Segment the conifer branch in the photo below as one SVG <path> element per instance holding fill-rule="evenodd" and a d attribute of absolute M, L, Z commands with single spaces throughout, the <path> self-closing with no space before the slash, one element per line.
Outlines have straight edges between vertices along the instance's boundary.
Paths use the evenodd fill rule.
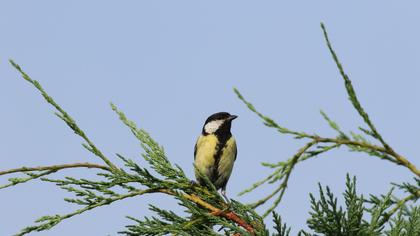
<path fill-rule="evenodd" d="M 420 173 L 412 164 L 406 166 L 406 162 L 401 162 L 394 156 L 398 154 L 394 151 L 390 151 L 390 149 L 370 143 L 364 139 L 356 138 L 358 139 L 352 139 L 340 130 L 339 132 L 339 136 L 334 138 L 321 137 L 321 136 L 304 132 L 291 130 L 279 125 L 278 123 L 259 112 L 251 103 L 247 101 L 237 89 L 233 89 L 240 99 L 248 106 L 248 108 L 262 118 L 266 126 L 277 129 L 281 133 L 291 135 L 298 139 L 308 139 L 312 140 L 304 146 L 304 153 L 300 152 L 302 149 L 295 154 L 294 157 L 303 156 L 294 162 L 294 158 L 274 164 L 267 163 L 263 163 L 263 165 L 275 169 L 272 174 L 271 174 L 264 179 L 255 183 L 249 188 L 241 192 L 239 196 L 248 193 L 266 183 L 271 184 L 289 175 L 293 168 L 297 163 L 319 155 L 323 153 L 337 148 L 341 146 L 346 146 L 353 151 L 364 152 L 369 154 L 391 162 L 395 164 L 405 166 L 418 176 Z M 278 194 L 279 194 L 273 205 L 269 209 L 263 216 L 267 216 L 280 202 L 285 190 L 283 183 L 270 194 L 255 203 L 250 204 L 254 208 L 259 207 Z M 314 150 L 306 150 L 313 146 L 322 143 L 326 143 L 330 146 L 322 146 L 318 147 Z M 329 122 L 330 126 L 333 121 L 328 118 L 325 113 L 321 112 L 328 122 Z M 339 130 L 338 126 L 334 122 L 332 127 Z"/>
<path fill-rule="evenodd" d="M 415 201 L 420 198 L 420 190 L 418 190 L 418 191 L 412 194 L 411 194 L 395 203 L 395 206 L 390 210 L 384 214 L 382 219 L 379 224 L 382 225 L 383 225 L 387 222 L 388 222 L 392 215 L 393 215 L 399 210 L 404 207 L 407 202 L 411 201 Z"/>
<path fill-rule="evenodd" d="M 64 164 L 47 166 L 27 167 L 23 167 L 11 169 L 3 171 L 0 171 L 0 176 L 5 175 L 16 173 L 24 173 L 29 177 L 23 178 L 10 178 L 9 181 L 11 183 L 4 185 L 0 186 L 0 190 L 6 188 L 19 184 L 27 182 L 31 180 L 35 179 L 52 174 L 60 170 L 67 169 L 79 168 L 100 169 L 110 171 L 110 168 L 106 166 L 93 163 L 84 162 L 86 163 L 80 163 Z"/>
<path fill-rule="evenodd" d="M 404 157 L 393 150 L 387 148 L 372 144 L 366 141 L 356 140 L 352 140 L 348 138 L 344 138 L 340 136 L 335 138 L 328 138 L 320 136 L 299 131 L 294 131 L 281 126 L 273 120 L 259 112 L 251 103 L 247 101 L 239 91 L 235 87 L 233 91 L 237 94 L 238 98 L 242 101 L 249 107 L 251 107 L 250 110 L 257 114 L 261 118 L 263 119 L 265 125 L 269 127 L 277 129 L 280 133 L 292 135 L 297 139 L 311 139 L 319 143 L 325 143 L 338 144 L 333 148 L 338 148 L 339 146 L 344 145 L 355 151 L 360 151 L 365 152 L 372 151 L 377 152 L 381 154 L 380 158 L 394 163 L 400 165 L 404 166 L 416 175 L 420 177 L 420 171 L 410 162 Z M 360 150 L 355 150 L 354 147 L 361 148 Z"/>
<path fill-rule="evenodd" d="M 255 203 L 250 205 L 255 208 L 264 204 L 273 197 L 278 196 L 271 206 L 263 215 L 265 217 L 279 204 L 281 200 L 287 185 L 287 181 L 294 166 L 300 162 L 338 148 L 342 146 L 348 147 L 350 151 L 363 152 L 379 158 L 407 168 L 418 177 L 420 177 L 420 172 L 415 165 L 410 162 L 404 157 L 396 152 L 382 137 L 361 105 L 357 97 L 351 82 L 331 45 L 325 26 L 321 22 L 321 25 L 328 48 L 344 80 L 347 93 L 352 104 L 369 128 L 370 129 L 359 128 L 363 133 L 379 141 L 380 145 L 373 144 L 361 135 L 350 132 L 349 135 L 342 131 L 339 126 L 322 111 L 321 114 L 328 124 L 333 129 L 338 133 L 338 137 L 322 137 L 316 134 L 310 134 L 306 132 L 292 130 L 280 125 L 272 119 L 264 115 L 256 109 L 254 105 L 246 100 L 242 94 L 234 87 L 234 91 L 240 100 L 254 113 L 261 118 L 264 124 L 268 127 L 276 129 L 279 133 L 293 136 L 296 139 L 309 139 L 302 152 L 300 150 L 289 160 L 276 163 L 263 163 L 261 165 L 274 169 L 272 173 L 262 180 L 255 183 L 249 188 L 242 191 L 239 195 L 248 193 L 264 184 L 272 184 L 279 181 L 280 185 L 270 194 Z M 329 144 L 326 146 L 321 146 L 321 144 Z"/>
<path fill-rule="evenodd" d="M 134 191 L 130 193 L 117 196 L 113 198 L 105 199 L 101 201 L 70 213 L 63 215 L 45 216 L 40 218 L 35 222 L 39 223 L 44 222 L 44 223 L 37 225 L 27 227 L 23 229 L 15 236 L 22 236 L 26 234 L 34 231 L 38 231 L 38 232 L 50 229 L 58 224 L 62 221 L 70 218 L 74 216 L 79 215 L 87 211 L 106 205 L 108 205 L 116 201 L 122 200 L 128 198 L 155 192 L 159 192 L 159 189 L 148 189 L 144 190 Z"/>
<path fill-rule="evenodd" d="M 49 170 L 39 173 L 24 173 L 29 177 L 23 178 L 10 178 L 7 180 L 11 183 L 0 186 L 0 189 L 4 189 L 19 184 L 27 182 L 31 180 L 37 179 L 48 175 L 56 172 L 56 170 Z"/>
<path fill-rule="evenodd" d="M 62 120 L 79 136 L 87 142 L 87 145 L 83 145 L 85 148 L 101 159 L 109 166 L 112 171 L 119 171 L 117 167 L 101 152 L 87 136 L 84 131 L 81 130 L 73 118 L 56 103 L 52 97 L 47 94 L 38 81 L 32 79 L 22 70 L 20 66 L 10 59 L 9 61 L 12 66 L 21 74 L 22 78 L 30 83 L 39 91 L 46 101 L 54 107 L 58 112 L 54 113 Z"/>
<path fill-rule="evenodd" d="M 337 199 L 328 186 L 324 189 L 319 183 L 319 201 L 310 193 L 312 211 L 310 213 L 311 217 L 307 222 L 308 226 L 317 233 L 324 235 L 385 235 L 386 231 L 381 233 L 385 229 L 384 224 L 388 222 L 393 214 L 404 207 L 408 201 L 414 201 L 420 197 L 420 189 L 415 193 L 408 196 L 401 200 L 397 201 L 392 200 L 393 188 L 386 194 L 379 197 L 371 195 L 370 200 L 364 199 L 363 195 L 358 195 L 356 191 L 356 177 L 351 178 L 347 174 L 346 187 L 346 191 L 344 192 L 345 206 L 344 208 L 338 205 Z M 418 214 L 418 208 L 414 207 L 412 211 L 407 210 L 409 219 L 420 222 L 420 214 Z M 417 236 L 420 232 L 420 227 L 417 227 L 413 232 L 406 234 L 397 234 L 398 236 L 402 235 Z M 391 231 L 395 231 L 398 227 L 390 223 Z M 394 220 L 401 220 L 401 215 Z M 394 206 L 390 211 L 386 210 Z M 313 235 L 307 233 L 304 235 Z"/>
<path fill-rule="evenodd" d="M 386 153 L 394 157 L 401 165 L 405 166 L 411 170 L 415 174 L 420 178 L 420 170 L 417 169 L 415 165 L 414 165 L 401 155 L 395 152 L 391 147 L 383 138 L 378 131 L 361 105 L 356 95 L 356 93 L 348 76 L 344 71 L 343 67 L 336 54 L 331 44 L 325 27 L 323 23 L 321 23 L 321 27 L 323 31 L 325 40 L 328 48 L 334 60 L 345 83 L 345 87 L 349 96 L 349 99 L 354 107 L 367 125 L 368 125 L 370 129 L 370 133 L 371 133 L 373 137 L 380 141 L 386 151 Z"/>
<path fill-rule="evenodd" d="M 183 194 L 183 197 L 190 200 L 195 203 L 205 208 L 211 212 L 209 213 L 215 216 L 220 216 L 234 222 L 245 229 L 248 233 L 254 234 L 255 231 L 252 225 L 251 225 L 244 220 L 239 217 L 236 213 L 232 211 L 220 209 L 210 204 L 203 200 L 199 197 L 193 194 L 189 195 L 190 194 Z M 174 195 L 172 192 L 168 191 L 166 193 L 173 195 Z M 226 207 L 228 207 L 227 204 Z"/>
<path fill-rule="evenodd" d="M 191 201 L 210 211 L 210 214 L 214 216 L 219 216 L 225 218 L 234 222 L 245 229 L 248 232 L 252 234 L 255 232 L 254 228 L 248 223 L 244 220 L 239 217 L 235 212 L 231 211 L 227 211 L 219 208 L 205 201 L 195 194 L 181 193 L 174 192 L 173 190 L 167 189 L 162 189 L 158 191 L 169 195 L 178 196 Z M 140 141 L 146 140 L 153 143 L 157 147 L 150 149 L 160 154 L 161 160 L 170 168 L 165 168 L 165 171 L 172 168 L 169 162 L 165 157 L 163 153 L 160 153 L 158 145 L 152 140 L 144 130 L 137 128 L 136 124 L 128 119 L 127 118 L 124 113 L 119 110 L 112 102 L 111 107 L 118 115 L 120 119 L 131 131 Z M 163 169 L 160 169 L 152 159 L 146 158 L 146 160 L 154 166 L 155 170 L 162 173 Z M 182 174 L 180 175 L 174 173 L 176 177 L 177 176 L 182 178 L 186 177 Z M 147 150 L 149 149 L 142 143 L 143 148 Z M 223 201 L 222 203 L 223 206 L 228 207 Z"/>
<path fill-rule="evenodd" d="M 359 101 L 356 95 L 356 93 L 352 85 L 352 83 L 348 76 L 345 72 L 343 67 L 336 54 L 331 44 L 325 27 L 323 23 L 321 23 L 321 27 L 323 31 L 325 41 L 330 52 L 345 83 L 345 87 L 347 91 L 350 100 L 352 104 L 364 121 L 369 127 L 374 137 L 378 139 L 383 145 L 386 148 L 390 148 L 390 147 L 385 141 L 379 133 L 374 125 L 371 121 L 368 115 L 364 110 Z"/>
<path fill-rule="evenodd" d="M 84 208 L 80 209 L 68 214 L 62 215 L 48 216 L 40 218 L 37 222 L 46 222 L 41 224 L 33 226 L 27 227 L 15 236 L 21 236 L 33 231 L 42 231 L 53 227 L 62 221 L 70 218 L 74 216 L 79 215 L 85 212 L 102 206 L 111 204 L 114 202 L 128 198 L 134 197 L 147 194 L 154 193 L 161 193 L 173 196 L 181 197 L 189 200 L 195 203 L 208 210 L 211 215 L 228 219 L 242 227 L 251 234 L 254 234 L 254 230 L 253 226 L 249 224 L 232 211 L 220 209 L 205 201 L 199 197 L 193 194 L 181 194 L 174 191 L 170 189 L 158 188 L 155 189 L 151 188 L 152 189 L 140 190 L 136 190 L 126 194 L 119 195 L 115 197 L 103 200 L 95 204 L 90 205 Z"/>
<path fill-rule="evenodd" d="M 190 217 L 180 216 L 174 212 L 151 205 L 149 209 L 156 214 L 152 218 L 145 217 L 141 220 L 129 216 L 136 224 L 126 226 L 126 231 L 118 232 L 127 235 L 220 235 L 219 231 L 223 230 L 223 235 L 247 235 L 270 236 L 262 219 L 273 211 L 275 236 L 289 236 L 291 230 L 274 211 L 281 201 L 286 191 L 291 174 L 297 164 L 343 146 L 347 147 L 350 151 L 362 152 L 389 162 L 406 167 L 418 177 L 420 174 L 418 169 L 404 157 L 393 150 L 380 134 L 361 105 L 351 83 L 330 43 L 325 27 L 321 25 L 327 45 L 343 79 L 349 99 L 369 129 L 359 128 L 362 134 L 343 132 L 339 126 L 321 110 L 321 114 L 331 128 L 338 133 L 337 137 L 326 137 L 285 128 L 261 113 L 235 89 L 237 95 L 249 109 L 260 117 L 266 126 L 273 128 L 282 134 L 290 135 L 297 139 L 302 139 L 307 142 L 289 159 L 275 163 L 261 163 L 266 167 L 272 169 L 272 173 L 262 180 L 255 183 L 248 189 L 244 190 L 240 195 L 248 193 L 265 184 L 280 184 L 275 190 L 255 203 L 245 205 L 232 199 L 227 203 L 217 191 L 209 179 L 203 175 L 203 186 L 191 183 L 181 168 L 169 160 L 162 148 L 145 130 L 141 129 L 113 104 L 110 106 L 139 142 L 144 151 L 142 158 L 149 164 L 144 167 L 133 160 L 117 154 L 124 164 L 123 168 L 117 166 L 94 145 L 69 114 L 65 111 L 48 95 L 37 81 L 30 78 L 17 64 L 10 60 L 11 64 L 18 70 L 24 79 L 36 87 L 46 101 L 57 110 L 56 115 L 61 119 L 79 136 L 86 142 L 83 146 L 103 161 L 107 165 L 102 165 L 88 162 L 31 167 L 23 167 L 0 171 L 0 176 L 16 173 L 25 174 L 27 178 L 9 178 L 10 183 L 0 187 L 0 189 L 12 186 L 35 179 L 53 183 L 65 191 L 74 194 L 74 198 L 64 198 L 66 202 L 79 205 L 80 209 L 67 214 L 44 216 L 37 220 L 36 225 L 24 228 L 18 235 L 24 235 L 34 231 L 41 231 L 50 229 L 64 220 L 124 199 L 150 194 L 165 194 L 177 200 L 179 204 Z M 326 235 L 377 235 L 384 233 L 395 236 L 408 231 L 407 236 L 416 236 L 420 234 L 420 207 L 415 207 L 408 211 L 406 206 L 409 201 L 415 202 L 420 196 L 420 178 L 414 178 L 416 183 L 393 184 L 410 194 L 406 197 L 397 201 L 392 196 L 392 189 L 388 194 L 377 197 L 371 195 L 370 200 L 364 200 L 363 196 L 358 196 L 356 192 L 356 178 L 351 179 L 347 175 L 345 197 L 345 209 L 339 206 L 335 197 L 328 187 L 324 189 L 319 185 L 320 199 L 318 200 L 311 194 L 312 211 L 307 222 L 310 229 Z M 51 179 L 44 177 L 59 171 L 74 168 L 85 168 L 105 170 L 96 174 L 100 178 L 90 179 L 67 177 L 61 179 Z M 253 209 L 265 204 L 273 198 L 273 203 L 261 217 Z M 312 236 L 317 234 L 311 234 L 301 230 L 298 235 Z M 384 225 L 390 221 L 390 231 L 384 231 Z M 363 213 L 369 213 L 370 221 L 363 218 Z M 408 215 L 407 219 L 401 216 L 403 209 Z M 375 139 L 378 145 L 368 140 Z M 399 211 L 397 218 L 392 216 Z M 216 232 L 212 229 L 222 227 Z M 364 204 L 370 204 L 368 209 Z"/>
<path fill-rule="evenodd" d="M 84 162 L 86 163 L 80 163 L 64 164 L 47 166 L 29 167 L 23 167 L 1 171 L 0 172 L 0 176 L 3 175 L 20 172 L 39 171 L 43 171 L 47 170 L 56 172 L 56 171 L 64 169 L 73 168 L 95 168 L 110 171 L 109 167 L 103 165 L 99 165 L 99 164 Z"/>
<path fill-rule="evenodd" d="M 0 171 L 0 176 L 16 173 L 22 173 L 28 176 L 27 178 L 12 178 L 8 180 L 12 183 L 0 187 L 3 188 L 26 182 L 30 180 L 39 178 L 43 181 L 54 183 L 62 189 L 75 194 L 75 198 L 65 198 L 67 202 L 83 206 L 83 207 L 69 214 L 45 216 L 38 219 L 35 225 L 24 228 L 18 235 L 23 235 L 35 231 L 41 231 L 50 229 L 64 220 L 91 210 L 128 198 L 151 193 L 162 193 L 172 196 L 180 201 L 180 204 L 188 209 L 196 215 L 204 218 L 206 223 L 209 220 L 224 227 L 225 232 L 231 232 L 237 235 L 254 234 L 261 231 L 265 231 L 264 224 L 252 210 L 241 204 L 232 200 L 231 204 L 227 205 L 211 184 L 207 187 L 199 186 L 191 186 L 190 181 L 179 166 L 171 164 L 160 145 L 152 139 L 146 131 L 137 128 L 134 122 L 128 120 L 124 114 L 111 104 L 112 109 L 116 112 L 123 123 L 128 126 L 140 143 L 145 152 L 142 156 L 160 177 L 154 175 L 147 169 L 141 167 L 133 161 L 118 154 L 116 155 L 125 162 L 125 166 L 129 168 L 128 172 L 112 163 L 90 140 L 71 117 L 45 91 L 37 81 L 31 79 L 17 64 L 10 60 L 11 64 L 21 73 L 22 77 L 36 87 L 45 99 L 49 103 L 57 110 L 56 115 L 64 121 L 74 132 L 85 140 L 87 144 L 83 144 L 84 147 L 104 161 L 106 165 L 91 163 L 78 163 L 31 167 L 23 167 Z M 44 177 L 58 171 L 73 168 L 88 168 L 106 170 L 96 174 L 105 180 L 78 179 L 71 177 L 66 177 L 61 180 L 49 179 Z M 193 221 L 186 230 L 193 232 L 210 232 L 211 228 L 202 228 Z M 146 189 L 139 189 L 132 184 L 141 184 Z M 158 208 L 151 208 L 160 214 L 164 211 Z M 136 230 L 140 226 L 130 226 L 129 230 Z M 149 224 L 147 219 L 144 224 Z M 258 230 L 255 225 L 260 225 Z M 116 191 L 117 187 L 121 191 Z"/>
<path fill-rule="evenodd" d="M 280 193 L 279 195 L 272 206 L 263 214 L 263 218 L 264 218 L 272 212 L 278 205 L 282 199 L 288 184 L 288 181 L 294 167 L 298 161 L 306 151 L 314 145 L 316 144 L 316 141 L 311 141 L 301 148 L 291 159 L 287 169 L 283 172 L 285 177 L 284 176 L 283 180 L 277 189 L 269 195 L 255 203 L 249 205 L 253 208 L 256 208 L 261 205 L 265 204 L 268 200 L 275 196 L 279 191 Z"/>

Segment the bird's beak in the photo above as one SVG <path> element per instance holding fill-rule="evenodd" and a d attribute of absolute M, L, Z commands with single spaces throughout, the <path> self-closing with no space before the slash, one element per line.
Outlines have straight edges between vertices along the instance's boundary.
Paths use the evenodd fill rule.
<path fill-rule="evenodd" d="M 230 121 L 231 121 L 237 118 L 239 116 L 235 115 L 231 115 L 228 119 Z"/>

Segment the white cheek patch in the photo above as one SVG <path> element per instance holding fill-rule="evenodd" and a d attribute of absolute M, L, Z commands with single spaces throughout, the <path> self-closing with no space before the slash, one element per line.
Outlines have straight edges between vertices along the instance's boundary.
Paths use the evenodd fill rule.
<path fill-rule="evenodd" d="M 212 121 L 206 124 L 204 128 L 205 132 L 211 134 L 217 131 L 218 128 L 223 124 L 224 120 L 216 120 Z"/>

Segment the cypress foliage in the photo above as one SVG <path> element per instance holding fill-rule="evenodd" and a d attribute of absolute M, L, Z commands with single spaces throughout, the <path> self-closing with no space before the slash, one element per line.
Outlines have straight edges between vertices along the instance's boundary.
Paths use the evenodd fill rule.
<path fill-rule="evenodd" d="M 280 204 L 295 166 L 302 162 L 343 146 L 350 151 L 362 153 L 403 167 L 414 175 L 414 181 L 401 183 L 393 183 L 389 192 L 383 195 L 364 197 L 356 192 L 356 177 L 346 176 L 346 191 L 342 194 L 344 198 L 344 206 L 340 206 L 336 197 L 328 186 L 324 187 L 319 183 L 319 194 L 310 194 L 311 209 L 307 221 L 307 226 L 311 231 L 300 230 L 297 235 L 304 236 L 324 235 L 329 236 L 374 236 L 378 235 L 397 236 L 420 236 L 420 207 L 414 204 L 420 196 L 420 171 L 405 157 L 395 151 L 381 135 L 362 106 L 358 98 L 350 80 L 332 47 L 325 26 L 321 24 L 327 46 L 343 80 L 349 100 L 364 122 L 364 126 L 359 127 L 359 133 L 354 132 L 346 133 L 322 110 L 321 114 L 330 127 L 337 132 L 337 137 L 324 137 L 316 134 L 288 129 L 260 112 L 235 88 L 234 91 L 240 100 L 254 113 L 259 116 L 267 127 L 273 128 L 283 135 L 307 141 L 291 158 L 274 163 L 262 163 L 272 171 L 266 178 L 255 183 L 239 195 L 250 194 L 255 189 L 274 184 L 277 188 L 256 202 L 247 204 L 232 199 L 228 202 L 218 193 L 210 181 L 203 176 L 206 182 L 203 186 L 192 183 L 178 165 L 171 163 L 164 150 L 145 130 L 140 128 L 112 103 L 111 108 L 134 136 L 143 150 L 142 158 L 147 162 L 148 166 L 140 166 L 137 161 L 119 154 L 115 158 L 122 160 L 124 166 L 119 166 L 103 153 L 88 137 L 73 118 L 43 89 L 39 82 L 30 78 L 17 63 L 10 60 L 11 65 L 21 74 L 22 78 L 34 86 L 48 103 L 56 110 L 56 115 L 77 135 L 83 140 L 82 146 L 99 159 L 102 164 L 86 162 L 32 167 L 23 167 L 0 171 L 0 175 L 20 174 L 20 177 L 10 178 L 0 189 L 5 189 L 37 179 L 54 184 L 65 191 L 72 193 L 74 197 L 63 199 L 69 203 L 79 205 L 79 210 L 65 214 L 42 216 L 31 226 L 24 228 L 15 235 L 23 235 L 36 231 L 48 230 L 65 220 L 124 199 L 150 194 L 165 194 L 175 199 L 185 212 L 181 215 L 176 212 L 153 205 L 149 205 L 149 210 L 154 213 L 153 217 L 127 217 L 133 221 L 118 233 L 125 235 L 257 235 L 289 236 L 292 230 L 274 210 Z M 96 173 L 97 178 L 89 179 L 68 176 L 61 179 L 55 179 L 53 173 L 73 168 L 88 168 Z M 274 226 L 270 233 L 265 224 L 263 219 L 272 214 Z M 408 194 L 402 199 L 396 199 L 392 193 L 396 188 Z M 267 211 L 260 214 L 255 209 L 272 201 Z"/>

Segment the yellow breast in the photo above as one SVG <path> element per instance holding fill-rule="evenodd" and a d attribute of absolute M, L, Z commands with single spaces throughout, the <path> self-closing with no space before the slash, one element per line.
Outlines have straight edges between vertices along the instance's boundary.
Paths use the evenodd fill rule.
<path fill-rule="evenodd" d="M 214 165 L 214 157 L 218 143 L 218 139 L 215 135 L 209 134 L 211 135 L 201 136 L 199 137 L 196 144 L 196 150 L 195 159 L 194 163 L 197 169 L 202 173 L 208 176 L 210 175 L 209 171 Z"/>
<path fill-rule="evenodd" d="M 195 173 L 196 177 L 200 182 L 199 174 L 198 172 L 207 176 L 213 183 L 217 189 L 221 188 L 224 189 L 228 180 L 229 180 L 237 153 L 236 142 L 233 136 L 230 137 L 224 145 L 223 147 L 218 147 L 219 141 L 217 137 L 213 134 L 209 134 L 204 136 L 203 135 L 198 138 L 196 145 L 195 161 L 194 162 L 196 168 Z M 216 154 L 219 148 L 222 148 L 217 155 Z"/>

